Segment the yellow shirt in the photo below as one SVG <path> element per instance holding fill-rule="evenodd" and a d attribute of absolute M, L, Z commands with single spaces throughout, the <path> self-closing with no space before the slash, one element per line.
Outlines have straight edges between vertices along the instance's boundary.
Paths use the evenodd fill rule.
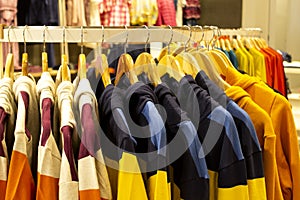
<path fill-rule="evenodd" d="M 266 83 L 267 82 L 266 73 L 266 69 L 265 58 L 263 54 L 254 48 L 250 48 L 249 51 L 249 53 L 253 56 L 254 64 L 254 76 L 259 78 Z"/>
<path fill-rule="evenodd" d="M 248 60 L 248 59 L 246 55 L 241 48 L 239 48 L 235 50 L 235 54 L 236 54 L 239 66 L 239 69 L 245 72 L 248 72 L 249 71 Z"/>
<path fill-rule="evenodd" d="M 249 75 L 254 76 L 255 74 L 254 65 L 254 61 L 253 57 L 248 51 L 246 48 L 243 47 L 241 48 L 243 52 L 244 52 L 248 59 L 248 71 L 244 71 L 247 72 Z"/>

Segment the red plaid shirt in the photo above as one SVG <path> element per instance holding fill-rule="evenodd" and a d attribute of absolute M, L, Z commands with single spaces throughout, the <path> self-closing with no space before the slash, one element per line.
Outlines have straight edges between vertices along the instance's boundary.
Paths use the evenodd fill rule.
<path fill-rule="evenodd" d="M 158 26 L 163 25 L 167 25 L 176 26 L 176 12 L 173 0 L 157 0 L 159 15 L 158 13 L 158 18 L 156 24 Z"/>
<path fill-rule="evenodd" d="M 130 1 L 128 0 L 104 0 L 100 3 L 99 7 L 100 11 L 101 23 L 104 26 L 119 26 L 130 25 L 130 11 L 129 13 Z"/>
<path fill-rule="evenodd" d="M 186 0 L 186 5 L 183 9 L 183 18 L 188 19 L 200 19 L 201 9 L 200 1 L 198 0 Z"/>

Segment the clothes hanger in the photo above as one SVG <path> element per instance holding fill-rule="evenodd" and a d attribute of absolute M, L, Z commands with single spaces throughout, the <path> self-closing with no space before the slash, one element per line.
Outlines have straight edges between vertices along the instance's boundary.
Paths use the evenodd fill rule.
<path fill-rule="evenodd" d="M 78 75 L 80 80 L 85 79 L 86 77 L 86 58 L 84 53 L 83 52 L 83 26 L 81 26 L 81 52 L 78 59 Z"/>
<path fill-rule="evenodd" d="M 156 64 L 152 56 L 152 55 L 147 52 L 147 45 L 149 44 L 150 34 L 148 27 L 145 24 L 144 26 L 148 32 L 148 36 L 146 41 L 145 44 L 145 52 L 141 53 L 137 58 L 134 65 L 135 72 L 137 76 L 143 73 L 143 72 L 146 73 L 150 81 L 152 82 L 155 87 L 159 84 L 161 84 L 161 80 L 157 73 L 156 68 Z"/>
<path fill-rule="evenodd" d="M 236 40 L 240 48 L 244 48 L 245 47 L 242 41 L 241 37 L 238 37 Z"/>
<path fill-rule="evenodd" d="M 172 50 L 170 51 L 172 52 L 168 53 L 175 57 L 182 52 L 186 50 L 187 46 L 186 48 L 186 44 L 182 45 L 182 43 L 179 43 L 181 44 Z M 187 27 L 187 25 L 184 25 L 184 27 Z M 184 33 L 181 34 L 184 35 Z"/>
<path fill-rule="evenodd" d="M 137 76 L 141 75 L 143 72 L 147 73 L 148 71 L 147 64 L 153 59 L 151 55 L 151 54 L 146 53 L 147 51 L 147 45 L 149 41 L 150 37 L 150 33 L 147 26 L 146 25 L 142 25 L 146 28 L 147 32 L 147 38 L 145 44 L 145 52 L 142 53 L 138 55 L 136 61 L 134 65 L 134 69 Z"/>
<path fill-rule="evenodd" d="M 28 55 L 26 51 L 26 43 L 25 36 L 25 32 L 28 26 L 26 25 L 24 28 L 23 32 L 24 46 L 24 51 L 22 55 L 22 70 L 21 75 L 23 76 L 27 76 L 28 74 Z"/>
<path fill-rule="evenodd" d="M 218 27 L 212 26 L 210 28 L 213 32 L 213 36 L 210 42 L 212 45 L 212 49 L 209 50 L 200 54 L 204 62 L 206 67 L 204 71 L 206 72 L 211 79 L 212 80 L 222 89 L 224 90 L 230 87 L 230 85 L 226 82 L 224 81 L 220 75 L 220 69 L 227 69 L 227 66 L 224 64 L 227 63 L 223 60 L 223 62 L 220 62 L 220 63 L 215 60 L 214 56 L 217 56 L 220 60 L 223 59 L 222 56 L 218 55 L 218 53 L 217 52 L 225 54 L 223 52 L 219 50 L 215 50 L 214 47 L 215 41 L 213 40 L 218 40 L 221 34 L 219 31 Z M 216 30 L 218 34 L 217 39 L 216 37 L 215 30 Z M 223 64 L 222 65 L 222 66 L 219 65 Z"/>
<path fill-rule="evenodd" d="M 48 72 L 48 58 L 46 50 L 45 34 L 45 32 L 47 28 L 47 26 L 44 26 L 43 35 L 43 45 L 42 60 L 42 72 Z"/>
<path fill-rule="evenodd" d="M 234 67 L 230 60 L 225 54 L 224 52 L 218 49 L 213 48 L 211 52 L 212 53 L 216 56 L 217 56 L 221 57 L 219 58 L 222 59 L 223 62 L 225 67 L 230 67 L 234 68 Z M 217 27 L 216 26 L 217 33 L 218 31 L 218 36 L 216 37 L 221 38 L 222 34 L 220 29 Z"/>
<path fill-rule="evenodd" d="M 175 57 L 179 54 L 183 52 L 190 52 L 195 50 L 196 49 L 189 46 L 188 46 L 189 41 L 190 43 L 191 36 L 191 32 L 192 32 L 190 27 L 186 25 L 182 26 L 185 27 L 189 27 L 190 35 L 188 41 L 188 43 L 186 43 L 182 45 L 179 46 L 171 51 L 171 55 L 173 55 Z"/>
<path fill-rule="evenodd" d="M 226 51 L 229 49 L 226 47 L 225 40 L 222 38 L 220 38 L 220 45 L 221 49 L 224 49 L 222 50 Z"/>
<path fill-rule="evenodd" d="M 260 38 L 253 38 L 253 39 L 258 47 L 260 48 L 264 48 L 264 44 L 262 42 Z"/>
<path fill-rule="evenodd" d="M 253 44 L 252 43 L 248 37 L 244 37 L 240 40 L 242 40 L 244 47 L 247 47 L 245 48 L 249 49 L 253 48 Z"/>
<path fill-rule="evenodd" d="M 201 69 L 202 70 L 207 74 L 209 78 L 217 84 L 223 90 L 229 87 L 230 87 L 230 85 L 222 79 L 220 75 L 216 69 L 216 65 L 215 60 L 213 60 L 209 55 L 210 49 L 209 51 L 210 46 L 208 45 L 207 48 L 203 49 L 199 49 L 195 52 L 193 52 L 191 53 L 197 63 L 198 64 L 193 66 L 198 66 L 198 73 Z M 205 28 L 207 28 L 213 31 L 212 33 L 213 33 L 212 37 L 206 44 L 210 44 L 214 45 L 214 44 L 213 40 L 216 38 L 216 34 L 215 33 L 216 27 L 210 26 L 205 26 Z M 200 27 L 203 32 L 202 37 L 199 43 L 202 42 L 202 41 L 204 37 L 204 32 L 202 27 Z"/>
<path fill-rule="evenodd" d="M 231 67 L 235 68 L 234 67 L 227 56 L 226 56 L 224 52 L 218 49 L 212 48 L 212 50 L 208 53 L 212 53 L 210 54 L 213 55 L 216 59 L 216 57 L 219 58 L 215 60 L 219 61 L 217 66 L 225 68 Z M 214 27 L 217 31 L 218 35 L 217 38 L 220 38 L 221 36 L 221 32 L 219 28 L 218 27 Z"/>
<path fill-rule="evenodd" d="M 215 47 L 220 48 L 221 48 L 221 45 L 219 40 L 216 40 L 215 43 Z"/>
<path fill-rule="evenodd" d="M 10 38 L 10 34 L 11 26 L 9 26 L 8 33 L 8 40 L 9 52 L 7 56 L 6 55 L 6 59 L 5 68 L 4 77 L 13 79 L 14 73 L 14 60 L 12 52 L 12 48 Z"/>
<path fill-rule="evenodd" d="M 67 55 L 65 53 L 65 45 L 66 41 L 65 40 L 66 36 L 65 31 L 66 33 L 66 29 L 64 25 L 63 30 L 63 52 L 61 56 L 61 67 L 62 67 L 61 69 L 62 81 L 71 81 L 71 78 L 69 74 L 68 61 Z"/>
<path fill-rule="evenodd" d="M 173 35 L 173 30 L 171 26 L 169 24 L 169 27 L 171 31 L 171 35 L 170 40 L 167 46 L 168 48 L 168 54 L 164 55 L 159 61 L 158 65 L 157 66 L 157 72 L 159 77 L 161 77 L 165 75 L 165 74 L 169 74 L 170 77 L 172 77 L 178 81 L 180 81 L 183 76 L 184 78 L 184 74 L 182 71 L 179 63 L 175 58 L 174 56 L 170 55 L 170 44 L 172 43 Z"/>
<path fill-rule="evenodd" d="M 115 85 L 117 85 L 121 78 L 124 74 L 128 77 L 131 84 L 138 82 L 138 79 L 134 71 L 134 63 L 132 58 L 130 54 L 127 54 L 127 50 L 126 48 L 128 44 L 128 37 L 129 35 L 127 26 L 125 26 L 126 32 L 126 39 L 124 47 L 124 54 L 121 55 L 119 59 L 118 64 L 116 76 L 115 81 Z"/>
<path fill-rule="evenodd" d="M 245 37 L 246 41 L 244 42 L 246 47 L 248 45 L 247 42 L 249 42 L 250 46 L 249 50 L 251 48 L 257 49 L 255 50 L 260 50 L 260 49 L 257 44 L 253 38 L 255 38 L 251 35 L 251 31 L 247 33 L 247 37 Z"/>
<path fill-rule="evenodd" d="M 194 57 L 193 57 L 191 53 L 187 52 L 187 45 L 188 45 L 190 41 L 192 36 L 192 32 L 190 27 L 185 25 L 184 27 L 186 27 L 189 29 L 190 33 L 188 40 L 185 42 L 184 47 L 184 51 L 179 54 L 176 56 L 175 57 L 178 62 L 179 62 L 183 72 L 186 74 L 191 75 L 195 78 L 197 74 L 200 70 L 200 69 L 197 62 Z"/>
<path fill-rule="evenodd" d="M 166 55 L 170 54 L 170 52 L 173 52 L 178 46 L 177 44 L 174 43 L 170 44 L 170 45 L 163 48 L 162 49 L 159 54 L 157 58 L 158 62 L 159 61 Z"/>
<path fill-rule="evenodd" d="M 102 47 L 104 40 L 104 27 L 102 24 L 102 38 L 100 46 L 100 50 L 96 52 L 98 52 L 97 59 L 99 58 L 101 59 L 101 63 L 98 65 L 100 66 L 95 68 L 98 69 L 99 69 L 99 74 L 101 75 L 102 81 L 105 87 L 111 84 L 111 81 L 109 71 L 108 63 L 107 58 L 105 54 L 102 54 Z"/>
<path fill-rule="evenodd" d="M 207 47 L 207 42 L 203 40 L 205 35 L 205 33 L 203 27 L 197 25 L 196 27 L 200 28 L 200 29 L 202 32 L 202 36 L 197 46 L 197 50 L 193 52 L 191 52 L 191 54 L 195 59 L 198 64 L 197 66 L 199 66 L 198 73 L 200 70 L 204 70 L 207 74 L 208 69 L 206 67 L 206 63 L 205 65 L 204 61 L 201 56 L 205 54 L 202 52 L 204 52 L 208 50 Z M 209 28 L 209 26 L 205 26 L 204 28 Z M 199 46 L 203 47 L 205 48 L 199 48 Z M 214 32 L 212 33 L 214 34 Z M 212 36 L 214 37 L 214 35 Z"/>
<path fill-rule="evenodd" d="M 196 41 L 196 48 L 186 48 L 186 51 L 189 52 L 194 52 L 199 50 L 199 45 L 202 49 L 201 43 L 202 44 L 204 43 L 203 38 L 204 40 L 204 31 L 202 27 L 203 26 L 195 25 L 194 28 L 199 28 L 201 30 L 202 34 L 201 39 L 198 41 Z"/>
<path fill-rule="evenodd" d="M 232 41 L 231 46 L 232 44 L 233 49 L 237 50 L 241 48 L 236 38 L 233 38 Z"/>
<path fill-rule="evenodd" d="M 231 46 L 229 38 L 225 38 L 225 41 L 224 39 L 226 47 L 228 50 L 232 50 L 232 46 Z"/>
<path fill-rule="evenodd" d="M 251 37 L 250 40 L 254 47 L 256 49 L 260 51 L 260 48 L 254 37 Z"/>

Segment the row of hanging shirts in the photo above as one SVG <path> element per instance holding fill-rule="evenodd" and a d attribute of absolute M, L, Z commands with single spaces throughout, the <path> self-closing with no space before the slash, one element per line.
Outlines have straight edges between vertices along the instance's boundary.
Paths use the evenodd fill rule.
<path fill-rule="evenodd" d="M 1 87 L 1 96 L 4 129 L 1 138 L 4 155 L 1 156 L 1 168 L 2 172 L 1 183 L 2 198 L 42 199 L 47 197 L 63 199 L 92 199 L 200 199 L 287 199 L 297 199 L 297 190 L 299 178 L 299 158 L 296 132 L 289 103 L 284 97 L 276 93 L 260 80 L 249 76 L 240 74 L 222 51 L 214 48 L 194 48 L 187 46 L 188 40 L 184 46 L 170 47 L 170 42 L 155 61 L 151 54 L 143 52 L 134 61 L 129 53 L 125 53 L 120 56 L 116 76 L 113 81 L 110 77 L 106 55 L 98 54 L 95 60 L 86 71 L 85 55 L 80 53 L 78 61 L 78 76 L 72 84 L 65 54 L 62 55 L 62 63 L 54 82 L 47 70 L 46 55 L 43 51 L 43 73 L 36 87 L 34 81 L 27 72 L 26 60 L 27 56 L 23 56 L 22 74 L 17 78 L 13 76 L 13 68 L 9 61 L 12 55 L 8 55 Z M 218 141 L 210 147 L 206 141 L 206 137 L 212 137 Z M 168 146 L 176 138 L 176 146 Z M 177 158 L 173 153 L 182 150 Z M 112 151 L 113 146 L 121 149 Z M 286 189 L 293 185 L 292 190 Z"/>
<path fill-rule="evenodd" d="M 283 59 L 281 54 L 267 45 L 266 41 L 260 39 L 256 37 L 245 37 L 237 36 L 229 38 L 229 37 L 225 35 L 220 37 L 216 42 L 216 48 L 222 50 L 234 65 L 238 69 L 245 72 L 250 75 L 258 78 L 267 83 L 271 87 L 277 90 L 286 97 L 287 95 L 286 80 L 284 72 Z M 234 55 L 231 54 L 234 53 Z"/>

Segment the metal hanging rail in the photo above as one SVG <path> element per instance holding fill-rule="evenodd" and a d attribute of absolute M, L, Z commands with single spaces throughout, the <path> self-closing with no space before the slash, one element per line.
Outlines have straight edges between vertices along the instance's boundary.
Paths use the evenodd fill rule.
<path fill-rule="evenodd" d="M 148 27 L 147 30 L 144 26 L 138 27 L 103 27 L 83 27 L 83 37 L 84 43 L 94 43 L 101 42 L 103 33 L 104 31 L 104 42 L 115 43 L 122 43 L 128 41 L 128 43 L 145 43 L 146 41 L 151 42 L 184 42 L 188 41 L 192 42 L 196 42 L 202 39 L 205 40 L 211 40 L 214 36 L 218 36 L 217 27 L 207 26 L 202 29 L 200 26 L 195 26 L 190 28 L 186 27 Z M 28 43 L 44 43 L 44 38 L 43 36 L 45 32 L 45 43 L 62 43 L 64 39 L 63 34 L 65 28 L 65 42 L 70 43 L 81 43 L 81 27 L 77 27 L 47 26 L 46 30 L 44 26 L 17 26 L 15 27 L 5 27 L 3 30 L 3 37 L 0 42 L 24 42 L 24 40 Z M 261 35 L 261 29 L 219 29 L 222 35 L 248 35 L 244 33 L 250 33 L 254 36 Z M 24 32 L 26 33 L 24 38 Z"/>

